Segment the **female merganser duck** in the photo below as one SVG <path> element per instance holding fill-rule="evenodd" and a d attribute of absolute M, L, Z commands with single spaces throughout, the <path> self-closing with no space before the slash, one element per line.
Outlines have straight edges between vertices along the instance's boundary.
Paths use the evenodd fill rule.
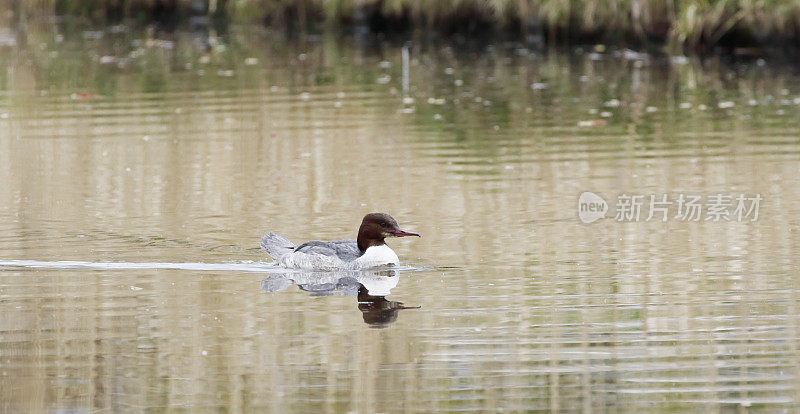
<path fill-rule="evenodd" d="M 395 252 L 385 244 L 384 239 L 388 237 L 421 236 L 417 233 L 409 232 L 401 229 L 393 218 L 387 214 L 381 213 L 369 213 L 363 218 L 358 234 L 357 240 L 317 241 L 312 241 L 296 246 L 285 237 L 270 233 L 262 238 L 261 247 L 277 264 L 285 268 L 291 268 L 313 270 L 356 270 L 388 265 L 397 265 L 399 260 Z"/>

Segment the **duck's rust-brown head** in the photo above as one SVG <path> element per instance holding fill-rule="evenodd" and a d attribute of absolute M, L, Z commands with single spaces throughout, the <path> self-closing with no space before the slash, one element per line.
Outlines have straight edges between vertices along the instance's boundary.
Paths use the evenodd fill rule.
<path fill-rule="evenodd" d="M 395 219 L 384 213 L 369 213 L 363 219 L 358 234 L 357 241 L 358 247 L 362 254 L 371 246 L 379 246 L 385 244 L 384 239 L 388 237 L 397 237 L 414 236 L 421 237 L 420 234 L 403 230 L 398 225 Z"/>

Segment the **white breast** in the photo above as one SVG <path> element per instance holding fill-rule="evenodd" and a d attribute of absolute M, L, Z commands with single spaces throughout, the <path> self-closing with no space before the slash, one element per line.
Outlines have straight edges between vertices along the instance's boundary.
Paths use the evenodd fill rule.
<path fill-rule="evenodd" d="M 399 261 L 398 257 L 394 251 L 385 244 L 378 246 L 372 246 L 367 249 L 362 256 L 361 256 L 353 262 L 353 269 L 362 269 L 386 265 L 397 265 Z"/>

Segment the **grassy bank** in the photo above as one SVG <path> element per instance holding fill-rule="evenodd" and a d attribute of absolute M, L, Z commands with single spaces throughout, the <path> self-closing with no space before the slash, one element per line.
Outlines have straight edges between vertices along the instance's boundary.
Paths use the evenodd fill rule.
<path fill-rule="evenodd" d="M 415 33 L 475 36 L 493 35 L 556 43 L 584 42 L 666 46 L 670 51 L 710 51 L 717 47 L 729 47 L 745 53 L 749 48 L 779 48 L 794 54 L 800 46 L 800 0 L 576 0 L 239 0 L 12 0 L 5 14 L 15 20 L 38 16 L 57 15 L 74 17 L 94 23 L 111 23 L 126 20 L 177 25 L 194 17 L 209 17 L 221 24 L 262 24 L 294 32 L 317 32 L 330 28 L 348 31 L 396 33 Z"/>

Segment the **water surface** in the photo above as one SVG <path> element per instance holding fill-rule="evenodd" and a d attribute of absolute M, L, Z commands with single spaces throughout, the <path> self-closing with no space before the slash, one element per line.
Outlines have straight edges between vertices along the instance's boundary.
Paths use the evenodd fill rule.
<path fill-rule="evenodd" d="M 116 28 L 74 33 L 54 28 L 31 29 L 24 41 L 0 49 L 0 408 L 8 412 L 260 411 L 281 412 L 528 411 L 603 412 L 726 411 L 740 408 L 792 412 L 800 407 L 800 359 L 798 225 L 800 214 L 800 80 L 796 68 L 771 62 L 655 58 L 620 52 L 538 51 L 515 45 L 412 45 L 409 92 L 403 93 L 400 48 L 389 43 L 325 37 L 293 41 L 241 29 L 223 37 L 207 33 L 150 34 Z M 394 274 L 312 275 L 276 272 L 258 248 L 260 237 L 269 230 L 299 241 L 353 237 L 363 214 L 383 210 L 424 238 L 389 240 L 405 266 Z M 620 194 L 722 194 L 763 196 L 757 221 L 614 221 L 615 201 Z M 587 226 L 578 219 L 577 197 L 586 190 L 601 195 L 611 204 L 610 216 Z"/>

